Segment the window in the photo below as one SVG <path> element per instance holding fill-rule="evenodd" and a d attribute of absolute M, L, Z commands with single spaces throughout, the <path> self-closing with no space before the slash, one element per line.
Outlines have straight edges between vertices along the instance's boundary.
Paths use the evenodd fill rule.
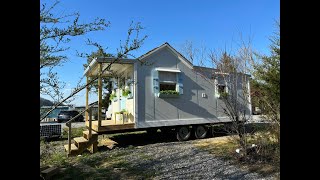
<path fill-rule="evenodd" d="M 224 93 L 226 93 L 226 86 L 224 85 L 219 84 L 217 85 L 218 87 L 218 92 L 219 94 Z"/>
<path fill-rule="evenodd" d="M 163 98 L 164 96 L 161 95 L 175 95 L 175 97 L 179 97 L 176 95 L 182 95 L 183 93 L 183 74 L 179 69 L 159 68 L 155 68 L 152 73 L 153 79 L 152 77 L 153 87 L 153 92 L 155 96 L 160 97 L 160 94 Z"/>
<path fill-rule="evenodd" d="M 161 71 L 159 73 L 159 79 L 160 91 L 171 90 L 172 90 L 176 91 L 177 81 L 177 73 L 173 72 L 169 72 Z"/>
<path fill-rule="evenodd" d="M 160 91 L 170 90 L 174 90 L 175 92 L 176 88 L 176 84 L 171 84 L 161 83 L 160 81 Z"/>
<path fill-rule="evenodd" d="M 222 96 L 223 94 L 226 95 L 228 94 L 228 87 L 224 84 L 216 84 L 216 93 L 215 93 L 217 98 L 221 98 L 221 94 Z"/>
<path fill-rule="evenodd" d="M 217 78 L 214 80 L 215 86 L 215 97 L 219 98 L 222 96 L 220 95 L 224 93 L 228 93 L 227 81 L 226 83 L 223 79 L 222 79 Z"/>
<path fill-rule="evenodd" d="M 176 91 L 177 81 L 177 73 L 173 72 L 169 72 L 161 71 L 159 73 L 159 79 L 160 91 L 171 90 L 172 90 Z"/>

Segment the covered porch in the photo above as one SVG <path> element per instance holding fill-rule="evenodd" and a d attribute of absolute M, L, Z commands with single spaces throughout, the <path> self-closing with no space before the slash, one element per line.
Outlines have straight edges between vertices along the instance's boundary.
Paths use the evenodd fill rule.
<path fill-rule="evenodd" d="M 97 86 L 98 94 L 97 92 L 98 100 L 98 109 L 96 113 L 95 119 L 90 122 L 92 122 L 91 129 L 95 131 L 100 133 L 114 131 L 118 130 L 133 129 L 135 128 L 135 84 L 134 78 L 135 60 L 129 59 L 123 59 L 119 60 L 111 65 L 107 70 L 103 72 L 103 70 L 107 68 L 111 62 L 113 62 L 114 58 L 95 58 L 90 64 L 84 72 L 86 76 L 88 83 L 90 77 L 98 77 L 98 88 Z M 112 83 L 111 92 L 104 92 L 104 87 L 105 85 L 102 80 L 104 77 L 108 77 Z M 110 94 L 110 98 L 111 104 L 109 104 L 108 109 L 104 109 L 102 103 L 103 97 L 106 93 Z M 86 110 L 89 106 L 89 86 L 86 89 Z M 90 127 L 89 120 L 89 112 L 85 112 L 85 122 L 88 129 Z"/>

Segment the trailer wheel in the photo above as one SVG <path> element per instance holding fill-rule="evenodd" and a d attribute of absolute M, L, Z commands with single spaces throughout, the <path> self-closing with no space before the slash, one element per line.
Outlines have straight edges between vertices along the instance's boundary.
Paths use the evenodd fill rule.
<path fill-rule="evenodd" d="M 180 126 L 182 127 L 178 127 L 176 130 L 176 136 L 178 141 L 184 141 L 188 140 L 191 134 L 191 131 L 189 127 L 187 126 Z"/>
<path fill-rule="evenodd" d="M 197 125 L 194 130 L 195 132 L 195 136 L 197 139 L 201 139 L 206 137 L 208 130 L 208 128 L 202 125 Z"/>
<path fill-rule="evenodd" d="M 215 137 L 217 132 L 215 130 L 214 126 L 211 126 L 209 129 L 209 133 L 210 137 Z"/>

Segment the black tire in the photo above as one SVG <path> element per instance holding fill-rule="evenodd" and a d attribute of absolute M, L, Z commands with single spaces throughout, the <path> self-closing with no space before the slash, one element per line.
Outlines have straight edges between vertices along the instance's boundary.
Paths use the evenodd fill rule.
<path fill-rule="evenodd" d="M 208 128 L 206 126 L 202 125 L 197 125 L 194 129 L 194 134 L 197 139 L 202 139 L 206 137 L 207 136 Z"/>
<path fill-rule="evenodd" d="M 212 137 L 216 137 L 217 135 L 217 133 L 214 126 L 210 126 L 209 129 L 209 136 Z"/>
<path fill-rule="evenodd" d="M 178 141 L 185 141 L 189 139 L 191 134 L 191 129 L 187 126 L 179 126 L 181 127 L 177 127 L 176 130 L 176 137 Z"/>

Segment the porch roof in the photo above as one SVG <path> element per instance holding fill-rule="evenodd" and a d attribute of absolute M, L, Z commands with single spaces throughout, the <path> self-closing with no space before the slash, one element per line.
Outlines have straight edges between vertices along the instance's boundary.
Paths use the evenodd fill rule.
<path fill-rule="evenodd" d="M 111 58 L 111 57 L 109 58 L 97 58 L 93 59 L 89 65 L 84 72 L 84 75 L 89 76 L 94 76 L 98 75 L 99 66 L 98 65 L 99 63 L 102 64 L 102 70 L 106 68 L 109 64 L 115 60 L 115 58 Z M 103 76 L 110 76 L 113 72 L 122 73 L 126 71 L 124 70 L 128 70 L 129 67 L 132 67 L 132 63 L 133 64 L 138 61 L 135 59 L 124 59 L 124 58 L 118 60 L 112 64 L 109 70 L 105 71 L 102 75 Z"/>

